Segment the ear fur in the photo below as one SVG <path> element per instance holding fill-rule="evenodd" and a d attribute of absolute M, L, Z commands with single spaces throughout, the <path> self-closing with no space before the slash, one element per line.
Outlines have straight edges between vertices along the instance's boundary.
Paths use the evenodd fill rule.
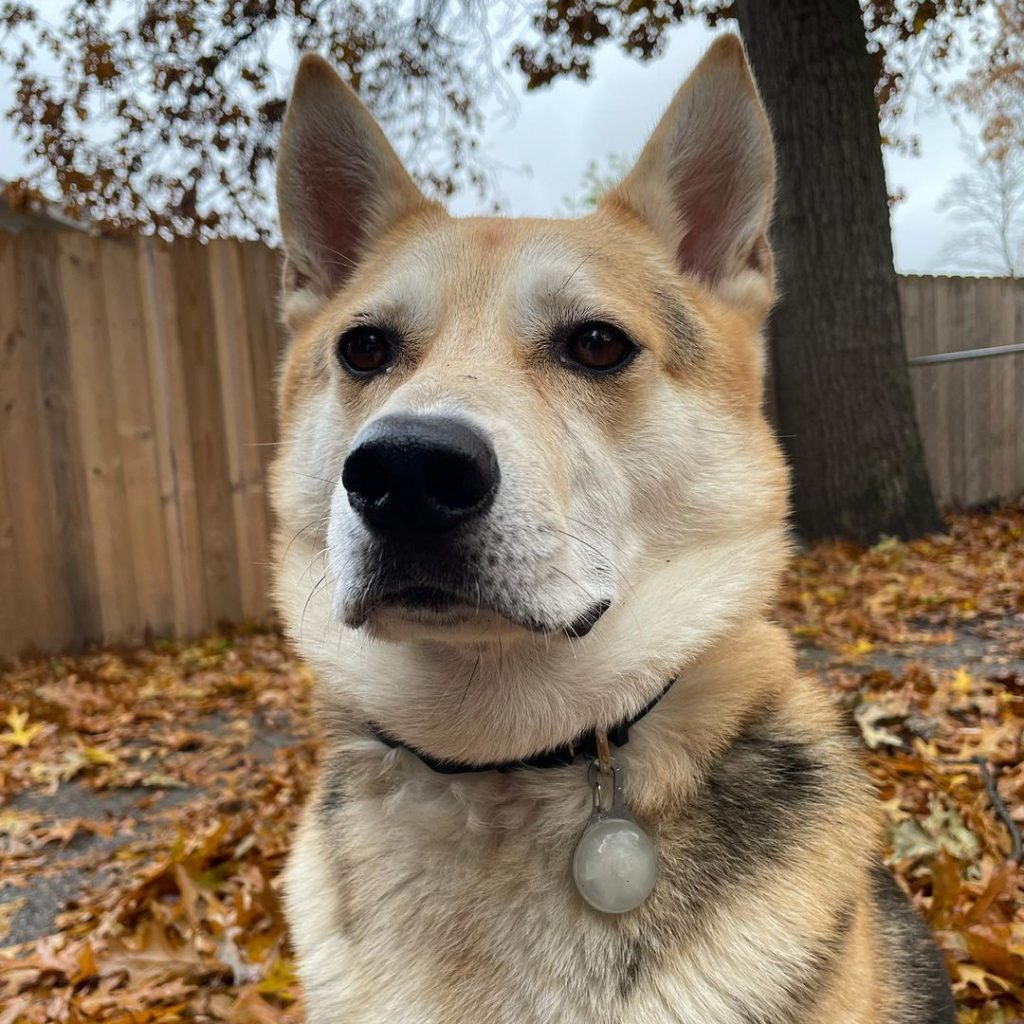
<path fill-rule="evenodd" d="M 341 287 L 368 247 L 406 215 L 435 206 L 420 193 L 375 121 L 353 91 L 324 59 L 309 53 L 300 62 L 282 129 L 277 167 L 277 198 L 285 258 L 282 288 L 282 303 L 285 320 L 291 327 L 313 313 Z"/>
<path fill-rule="evenodd" d="M 774 197 L 774 159 L 770 127 L 739 38 L 730 34 L 717 39 L 674 98 L 630 172 L 605 201 L 627 207 L 647 223 L 672 252 L 681 271 L 693 275 L 734 303 L 768 308 L 773 292 L 772 259 L 766 236 Z"/>

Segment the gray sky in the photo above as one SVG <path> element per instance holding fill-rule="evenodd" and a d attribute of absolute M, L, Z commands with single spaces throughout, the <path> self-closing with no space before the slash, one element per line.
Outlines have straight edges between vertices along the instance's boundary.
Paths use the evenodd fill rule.
<path fill-rule="evenodd" d="M 598 52 L 590 82 L 561 81 L 542 91 L 524 94 L 518 75 L 509 76 L 519 103 L 514 115 L 497 111 L 488 120 L 482 146 L 493 164 L 497 188 L 507 213 L 544 215 L 564 213 L 564 198 L 578 193 L 583 172 L 591 158 L 603 163 L 610 152 L 633 157 L 678 87 L 714 35 L 696 19 L 674 29 L 663 57 L 643 66 L 610 48 Z M 945 106 L 925 97 L 914 97 L 907 105 L 906 129 L 920 137 L 921 153 L 916 157 L 886 153 L 890 191 L 905 190 L 908 197 L 893 211 L 893 237 L 897 269 L 906 273 L 934 273 L 952 270 L 946 250 L 956 229 L 937 208 L 939 199 L 953 177 L 965 169 L 960 133 Z M 12 177 L 22 172 L 25 162 L 6 122 L 0 122 L 0 177 Z M 457 213 L 479 212 L 482 205 L 473 195 L 457 196 L 450 206 Z M 6 111 L 12 100 L 10 79 L 0 75 L 0 106 Z"/>

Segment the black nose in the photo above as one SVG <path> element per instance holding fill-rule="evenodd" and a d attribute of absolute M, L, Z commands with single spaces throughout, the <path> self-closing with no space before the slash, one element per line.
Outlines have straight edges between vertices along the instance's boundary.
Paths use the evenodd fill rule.
<path fill-rule="evenodd" d="M 473 427 L 459 419 L 409 415 L 390 415 L 376 420 L 359 436 L 343 467 L 342 480 L 351 505 L 372 529 L 385 534 L 424 535 L 445 533 L 484 513 L 492 503 L 500 478 L 497 457 L 488 439 Z"/>

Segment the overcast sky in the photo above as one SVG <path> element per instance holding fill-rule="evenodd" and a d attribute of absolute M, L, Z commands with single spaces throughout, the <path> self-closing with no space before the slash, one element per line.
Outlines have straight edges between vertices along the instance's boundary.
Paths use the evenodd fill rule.
<path fill-rule="evenodd" d="M 582 175 L 591 158 L 603 163 L 610 153 L 634 156 L 680 84 L 714 35 L 696 19 L 674 29 L 663 57 L 642 66 L 609 47 L 597 54 L 593 76 L 587 84 L 563 79 L 549 89 L 525 95 L 518 75 L 509 76 L 518 98 L 518 110 L 511 114 L 496 112 L 487 122 L 483 146 L 492 163 L 499 195 L 508 213 L 543 215 L 564 213 L 564 198 L 578 193 Z M 938 209 L 939 199 L 953 177 L 965 169 L 961 134 L 945 106 L 921 95 L 908 102 L 906 129 L 920 137 L 921 151 L 917 157 L 886 153 L 890 191 L 904 190 L 908 197 L 893 212 L 893 237 L 897 269 L 906 273 L 934 273 L 952 270 L 946 250 L 956 229 Z M 12 177 L 23 171 L 24 160 L 7 124 L 0 124 L 0 177 Z M 472 195 L 456 197 L 451 206 L 458 213 L 480 212 L 482 204 Z M 0 104 L 5 111 L 11 104 L 11 80 L 0 76 Z"/>

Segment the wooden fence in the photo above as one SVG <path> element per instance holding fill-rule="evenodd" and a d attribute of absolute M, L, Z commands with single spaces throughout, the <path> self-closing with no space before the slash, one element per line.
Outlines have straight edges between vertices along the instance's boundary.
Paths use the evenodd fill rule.
<path fill-rule="evenodd" d="M 264 480 L 274 438 L 273 385 L 283 338 L 276 319 L 277 257 L 260 244 L 100 240 L 72 230 L 41 230 L 0 236 L 0 657 L 34 647 L 50 652 L 95 641 L 133 640 L 147 633 L 192 636 L 222 621 L 266 615 L 269 517 Z M 1024 354 L 915 368 L 911 369 L 930 469 L 939 497 L 945 504 L 968 504 L 1024 492 Z M 905 278 L 901 283 L 909 356 L 992 346 L 1024 339 L 1024 282 L 947 278 Z"/>
<path fill-rule="evenodd" d="M 945 506 L 961 507 L 1024 494 L 1024 351 L 988 357 L 912 366 L 910 371 L 927 463 L 937 498 Z M 901 304 L 908 358 L 1024 343 L 1024 280 L 956 277 L 908 277 L 900 278 Z"/>
<path fill-rule="evenodd" d="M 42 231 L 0 236 L 0 656 L 34 647 L 51 652 L 96 640 L 134 639 L 145 633 L 194 635 L 222 619 L 238 620 L 267 613 L 268 512 L 263 478 L 274 438 L 273 379 L 282 339 L 275 315 L 276 255 L 264 246 L 225 241 L 208 245 L 96 239 L 79 231 Z"/>

